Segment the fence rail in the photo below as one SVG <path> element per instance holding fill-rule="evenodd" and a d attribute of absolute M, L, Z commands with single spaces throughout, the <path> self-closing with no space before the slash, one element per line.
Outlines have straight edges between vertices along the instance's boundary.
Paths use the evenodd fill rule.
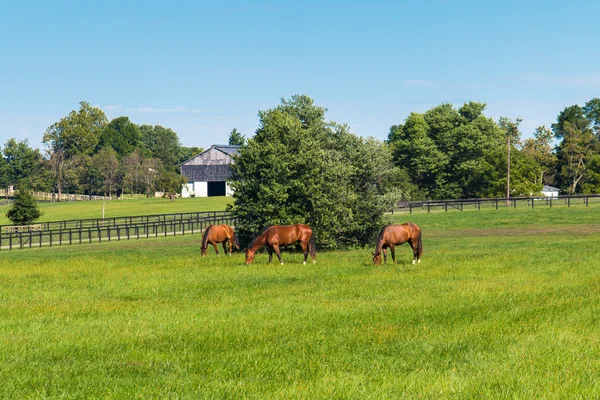
<path fill-rule="evenodd" d="M 486 207 L 498 209 L 501 207 L 508 207 L 517 208 L 517 206 L 534 208 L 540 206 L 545 207 L 568 206 L 579 204 L 589 206 L 590 202 L 596 202 L 600 203 L 600 194 L 591 194 L 589 195 L 577 195 L 554 197 L 522 197 L 500 198 L 462 199 L 440 200 L 413 201 L 409 202 L 399 202 L 391 211 L 392 213 L 397 212 L 407 212 L 412 213 L 418 211 L 425 211 L 429 213 L 432 211 L 440 211 L 457 210 L 462 211 L 466 209 L 475 209 L 479 210 Z"/>
<path fill-rule="evenodd" d="M 57 246 L 107 241 L 160 237 L 200 233 L 209 225 L 226 223 L 234 225 L 236 219 L 228 212 L 201 212 L 197 213 L 165 214 L 152 216 L 120 217 L 111 219 L 112 223 L 103 225 L 92 220 L 61 221 L 46 223 L 51 228 L 33 229 L 2 229 L 0 236 L 0 250 L 9 250 L 49 246 Z M 83 225 L 78 222 L 83 221 L 93 221 L 94 223 Z M 117 218 L 124 223 L 116 223 Z"/>
<path fill-rule="evenodd" d="M 225 215 L 230 215 L 224 211 L 211 211 L 209 212 L 192 212 L 148 215 L 132 216 L 127 216 L 104 218 L 78 219 L 44 222 L 35 223 L 42 230 L 53 230 L 75 228 L 102 227 L 122 225 L 133 225 L 146 224 L 152 222 L 182 221 L 192 219 L 198 219 L 210 217 L 215 218 L 219 218 Z M 10 230 L 13 225 L 0 225 L 0 230 L 5 231 Z"/>

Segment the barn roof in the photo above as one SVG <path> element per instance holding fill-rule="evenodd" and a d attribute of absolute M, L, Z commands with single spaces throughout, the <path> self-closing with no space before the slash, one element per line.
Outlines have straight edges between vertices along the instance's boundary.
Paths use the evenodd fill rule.
<path fill-rule="evenodd" d="M 211 150 L 211 149 L 215 149 L 229 156 L 236 156 L 240 154 L 239 150 L 241 146 L 233 145 L 212 145 L 211 147 L 195 155 L 189 159 L 179 164 L 179 166 L 182 166 L 190 161 L 203 154 Z"/>

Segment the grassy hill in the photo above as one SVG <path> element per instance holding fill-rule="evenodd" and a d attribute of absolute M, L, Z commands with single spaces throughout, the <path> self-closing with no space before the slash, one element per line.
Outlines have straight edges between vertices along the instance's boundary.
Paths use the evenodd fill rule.
<path fill-rule="evenodd" d="M 177 199 L 173 201 L 161 198 L 128 199 L 104 201 L 105 217 L 142 215 L 202 211 L 217 211 L 225 209 L 226 204 L 234 200 L 230 197 L 207 197 L 199 198 Z M 38 221 L 53 221 L 73 219 L 102 218 L 103 201 L 78 201 L 72 202 L 38 203 L 44 215 Z M 9 207 L 4 205 L 0 210 L 0 225 L 11 224 L 5 215 Z"/>
<path fill-rule="evenodd" d="M 117 398 L 436 398 L 598 398 L 600 394 L 597 372 L 600 368 L 600 262 L 597 253 L 600 230 L 598 207 L 565 209 L 512 209 L 389 216 L 396 221 L 415 221 L 423 228 L 425 254 L 421 265 L 410 265 L 412 255 L 407 245 L 398 248 L 398 265 L 372 266 L 370 249 L 319 253 L 316 264 L 303 265 L 300 253 L 284 253 L 285 265 L 267 264 L 267 256 L 259 253 L 251 266 L 245 266 L 243 254 L 217 258 L 211 249 L 207 258 L 199 257 L 199 235 L 5 252 L 0 253 L 0 388 L 1 398 L 63 397 L 68 398 L 112 397 Z"/>

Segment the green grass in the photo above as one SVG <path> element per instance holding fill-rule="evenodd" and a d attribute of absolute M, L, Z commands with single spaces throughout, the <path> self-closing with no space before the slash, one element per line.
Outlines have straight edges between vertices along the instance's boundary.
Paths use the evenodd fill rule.
<path fill-rule="evenodd" d="M 370 249 L 319 253 L 316 265 L 303 265 L 300 253 L 284 253 L 285 265 L 266 264 L 267 256 L 259 253 L 251 266 L 243 265 L 243 254 L 217 258 L 211 249 L 207 258 L 199 257 L 199 235 L 158 239 L 0 252 L 0 398 L 8 398 L 358 398 L 598 398 L 600 361 L 600 262 L 596 254 L 600 231 L 597 224 L 598 207 L 568 209 L 476 211 L 393 216 L 396 221 L 413 220 L 423 227 L 425 253 L 421 265 L 411 265 L 411 251 L 405 246 L 398 248 L 398 265 L 372 266 Z"/>
<path fill-rule="evenodd" d="M 160 214 L 183 212 L 210 211 L 219 211 L 225 209 L 226 204 L 234 200 L 230 197 L 207 197 L 199 198 L 177 199 L 173 201 L 161 198 L 128 199 L 104 201 L 105 218 L 120 216 L 126 216 Z M 102 218 L 103 201 L 79 201 L 72 202 L 39 203 L 40 209 L 44 214 L 39 220 L 40 222 L 92 218 Z M 11 224 L 5 215 L 9 207 L 4 205 L 0 210 L 0 225 Z"/>

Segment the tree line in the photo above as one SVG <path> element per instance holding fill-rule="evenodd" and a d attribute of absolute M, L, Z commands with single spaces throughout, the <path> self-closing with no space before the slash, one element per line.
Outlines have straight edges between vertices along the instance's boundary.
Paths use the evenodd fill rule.
<path fill-rule="evenodd" d="M 44 153 L 31 147 L 27 140 L 19 141 L 13 138 L 8 140 L 1 150 L 0 165 L 0 187 L 19 185 L 38 191 L 61 193 L 69 193 L 110 196 L 123 193 L 152 195 L 154 191 L 179 192 L 183 181 L 177 168 L 178 164 L 201 152 L 202 148 L 182 146 L 176 131 L 161 126 L 137 125 L 124 116 L 109 120 L 100 108 L 91 106 L 89 102 L 81 102 L 80 107 L 47 128 L 42 139 L 45 149 Z"/>
<path fill-rule="evenodd" d="M 326 109 L 317 105 L 307 96 L 296 95 L 282 101 L 276 108 L 259 112 L 260 123 L 255 135 L 245 143 L 233 167 L 234 203 L 228 207 L 237 218 L 236 228 L 244 245 L 267 225 L 307 223 L 313 227 L 318 245 L 323 248 L 365 244 L 372 240 L 383 224 L 383 213 L 399 200 L 470 198 L 538 195 L 545 184 L 558 186 L 567 194 L 600 192 L 600 99 L 592 99 L 582 107 L 577 105 L 565 108 L 550 127 L 538 126 L 532 138 L 523 140 L 520 128 L 521 120 L 503 117 L 495 121 L 484 114 L 486 103 L 468 102 L 457 108 L 450 104 L 441 104 L 423 113 L 413 112 L 401 123 L 390 128 L 387 140 L 383 141 L 353 135 L 347 125 L 325 120 Z"/>
<path fill-rule="evenodd" d="M 566 107 L 550 127 L 539 126 L 531 138 L 523 139 L 519 119 L 501 118 L 496 121 L 485 115 L 485 103 L 469 102 L 459 107 L 448 104 L 441 104 L 421 113 L 413 112 L 404 121 L 390 127 L 386 141 L 357 138 L 372 146 L 354 154 L 341 150 L 347 137 L 342 132 L 354 137 L 347 126 L 326 120 L 324 108 L 316 106 L 308 96 L 294 96 L 272 110 L 260 112 L 261 123 L 254 138 L 249 141 L 235 128 L 229 136 L 230 144 L 240 144 L 249 149 L 257 143 L 269 142 L 265 128 L 271 126 L 270 119 L 277 111 L 299 119 L 303 128 L 318 132 L 315 137 L 327 136 L 330 143 L 321 149 L 324 163 L 337 151 L 344 167 L 335 167 L 339 173 L 354 162 L 356 168 L 374 152 L 391 155 L 386 171 L 391 167 L 389 188 L 403 199 L 441 199 L 537 195 L 545 184 L 555 186 L 567 194 L 600 193 L 600 99 L 595 98 L 584 104 Z M 48 192 L 110 195 L 124 193 L 152 194 L 155 190 L 178 191 L 182 182 L 177 166 L 203 149 L 195 147 L 183 147 L 174 130 L 157 125 L 137 125 L 124 115 L 109 121 L 103 111 L 87 102 L 81 102 L 80 107 L 47 128 L 43 135 L 44 152 L 31 147 L 27 141 L 8 140 L 1 149 L 0 166 L 0 188 L 23 183 L 35 190 Z M 381 177 L 372 177 L 381 185 Z M 265 162 L 256 158 L 256 163 Z"/>

